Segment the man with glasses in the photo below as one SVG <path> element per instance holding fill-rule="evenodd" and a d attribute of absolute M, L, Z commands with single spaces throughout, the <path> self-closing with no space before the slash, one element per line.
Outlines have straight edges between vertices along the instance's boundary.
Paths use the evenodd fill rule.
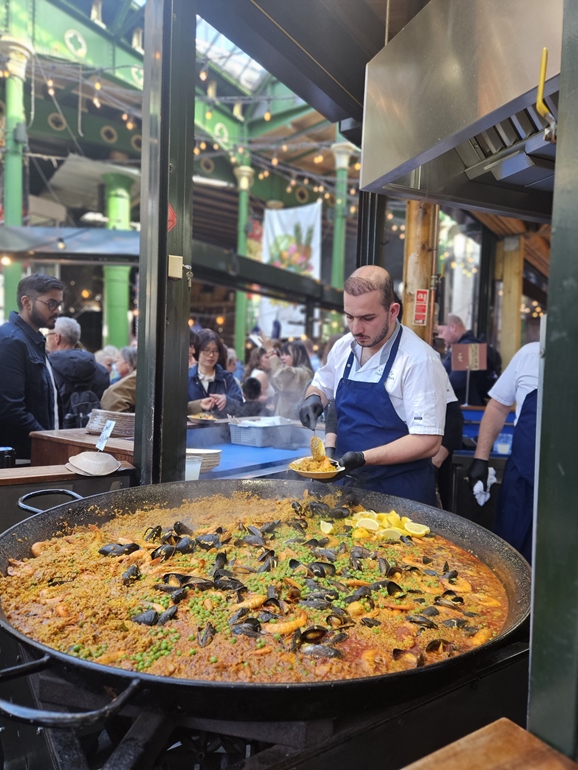
<path fill-rule="evenodd" d="M 17 293 L 18 312 L 12 311 L 8 321 L 0 327 L 0 359 L 2 370 L 0 381 L 0 444 L 15 448 L 17 459 L 29 459 L 31 446 L 29 432 L 59 428 L 58 397 L 53 375 L 46 353 L 46 341 L 39 329 L 44 328 L 53 329 L 63 301 L 65 285 L 59 280 L 46 274 L 38 273 L 26 277 L 19 282 Z"/>

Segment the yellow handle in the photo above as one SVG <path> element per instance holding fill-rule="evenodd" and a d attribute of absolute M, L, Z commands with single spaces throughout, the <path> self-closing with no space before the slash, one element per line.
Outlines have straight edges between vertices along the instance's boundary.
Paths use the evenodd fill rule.
<path fill-rule="evenodd" d="M 548 59 L 548 49 L 544 46 L 542 53 L 540 71 L 537 94 L 537 102 L 536 106 L 540 115 L 546 119 L 551 117 L 550 111 L 544 101 L 544 89 Z"/>

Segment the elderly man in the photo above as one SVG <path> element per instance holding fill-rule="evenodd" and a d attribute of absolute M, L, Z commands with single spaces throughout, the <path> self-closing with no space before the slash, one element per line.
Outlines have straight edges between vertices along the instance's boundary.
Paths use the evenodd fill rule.
<path fill-rule="evenodd" d="M 62 408 L 65 419 L 65 427 L 84 427 L 92 408 L 100 408 L 100 400 L 104 391 L 110 384 L 110 377 L 106 368 L 98 363 L 92 353 L 77 347 L 81 337 L 81 327 L 75 319 L 61 316 L 56 321 L 53 329 L 48 332 L 46 345 L 55 380 L 62 402 Z"/>
<path fill-rule="evenodd" d="M 12 311 L 8 321 L 0 327 L 0 360 L 2 364 L 2 375 L 0 379 L 0 444 L 15 448 L 17 459 L 29 459 L 31 447 L 29 432 L 59 428 L 57 393 L 51 368 L 46 355 L 45 338 L 40 332 L 41 328 L 53 329 L 63 301 L 64 284 L 54 277 L 39 273 L 30 275 L 20 281 L 17 291 L 18 313 Z"/>
<path fill-rule="evenodd" d="M 447 394 L 447 378 L 438 356 L 433 349 L 396 320 L 401 307 L 396 300 L 390 275 L 379 266 L 365 266 L 355 271 L 344 285 L 344 309 L 350 332 L 337 342 L 330 352 L 327 363 L 315 375 L 300 410 L 301 422 L 312 429 L 328 401 L 334 399 L 337 416 L 337 438 L 336 455 L 347 473 L 352 475 L 359 486 L 435 505 L 435 477 L 431 458 L 438 452 L 444 432 Z"/>
<path fill-rule="evenodd" d="M 472 330 L 467 330 L 461 318 L 451 313 L 447 319 L 447 324 L 438 326 L 438 335 L 446 344 L 447 352 L 442 362 L 447 372 L 453 389 L 460 404 L 467 404 L 471 406 L 484 406 L 488 391 L 496 379 L 495 364 L 493 357 L 498 355 L 494 349 L 488 346 L 487 370 L 471 371 L 468 385 L 468 372 L 464 370 L 452 371 L 452 354 L 451 347 L 455 344 L 469 344 L 474 343 L 479 344 L 480 340 L 474 335 Z"/>

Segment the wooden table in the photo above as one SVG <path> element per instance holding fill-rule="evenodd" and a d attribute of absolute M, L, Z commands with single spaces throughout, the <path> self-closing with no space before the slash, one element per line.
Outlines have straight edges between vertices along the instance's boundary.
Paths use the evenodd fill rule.
<path fill-rule="evenodd" d="M 410 765 L 406 766 L 404 770 L 529 770 L 578 770 L 578 764 L 556 751 L 533 735 L 507 719 L 503 718 L 459 740 Z"/>
<path fill-rule="evenodd" d="M 99 436 L 90 434 L 83 428 L 76 428 L 72 429 L 65 429 L 33 432 L 30 434 L 31 440 L 31 466 L 56 465 L 63 465 L 68 462 L 68 458 L 78 454 L 83 451 L 94 451 Z M 106 445 L 106 451 L 120 461 L 132 463 L 134 446 L 133 440 L 116 438 L 110 438 Z"/>

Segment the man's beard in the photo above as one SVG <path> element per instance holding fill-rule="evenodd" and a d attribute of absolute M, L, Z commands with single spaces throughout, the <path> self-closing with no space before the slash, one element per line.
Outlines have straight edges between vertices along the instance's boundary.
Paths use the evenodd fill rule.
<path fill-rule="evenodd" d="M 384 340 L 388 336 L 390 328 L 389 320 L 390 319 L 386 318 L 383 326 L 376 336 L 368 340 L 360 341 L 356 338 L 356 342 L 362 347 L 366 347 L 370 348 L 376 346 Z"/>
<path fill-rule="evenodd" d="M 51 317 L 49 320 L 45 320 L 45 318 L 33 308 L 31 311 L 29 316 L 31 324 L 36 328 L 47 328 L 51 330 L 54 329 L 56 318 Z"/>

